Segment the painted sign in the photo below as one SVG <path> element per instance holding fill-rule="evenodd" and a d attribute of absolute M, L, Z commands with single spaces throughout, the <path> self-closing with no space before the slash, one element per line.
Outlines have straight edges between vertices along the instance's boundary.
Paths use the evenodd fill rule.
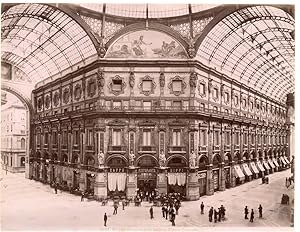
<path fill-rule="evenodd" d="M 163 33 L 155 31 L 147 30 L 143 30 L 130 33 L 123 36 L 119 39 L 109 48 L 107 53 L 106 58 L 147 58 L 176 59 L 184 59 L 188 58 L 187 54 L 182 46 L 176 41 L 171 37 Z"/>

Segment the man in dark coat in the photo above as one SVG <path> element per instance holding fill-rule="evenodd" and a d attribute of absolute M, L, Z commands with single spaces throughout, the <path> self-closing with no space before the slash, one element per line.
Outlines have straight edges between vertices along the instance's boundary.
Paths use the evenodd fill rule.
<path fill-rule="evenodd" d="M 176 201 L 174 208 L 175 206 L 176 214 L 177 215 L 178 215 L 179 205 Z"/>
<path fill-rule="evenodd" d="M 209 221 L 212 222 L 213 211 L 213 207 L 211 207 L 209 211 Z"/>
<path fill-rule="evenodd" d="M 167 221 L 168 219 L 168 206 L 166 206 L 165 209 L 165 217 Z"/>
<path fill-rule="evenodd" d="M 218 221 L 221 222 L 222 213 L 222 209 L 220 207 L 218 210 Z"/>
<path fill-rule="evenodd" d="M 252 208 L 250 216 L 250 222 L 252 222 L 253 224 L 254 216 L 254 212 Z"/>
<path fill-rule="evenodd" d="M 262 218 L 262 207 L 260 203 L 258 210 L 259 210 L 259 218 Z"/>
<path fill-rule="evenodd" d="M 200 206 L 201 212 L 201 214 L 204 214 L 204 206 L 203 201 Z"/>
<path fill-rule="evenodd" d="M 84 191 L 82 191 L 81 196 L 81 201 L 84 201 Z"/>
<path fill-rule="evenodd" d="M 171 216 L 172 227 L 173 226 L 175 226 L 175 213 L 173 212 Z"/>
<path fill-rule="evenodd" d="M 107 216 L 105 212 L 104 217 L 104 226 L 106 227 L 107 220 Z"/>
<path fill-rule="evenodd" d="M 150 218 L 153 219 L 154 218 L 153 215 L 153 207 L 151 206 L 149 211 L 150 213 Z"/>
<path fill-rule="evenodd" d="M 222 204 L 221 206 L 221 215 L 222 213 L 221 217 L 224 221 L 225 218 L 225 208 Z"/>
<path fill-rule="evenodd" d="M 114 208 L 113 215 L 116 214 L 117 214 L 118 204 L 116 203 L 114 203 Z"/>
<path fill-rule="evenodd" d="M 57 183 L 54 183 L 55 194 L 57 194 Z"/>
<path fill-rule="evenodd" d="M 216 224 L 218 217 L 218 213 L 215 208 L 214 213 L 214 221 Z"/>
<path fill-rule="evenodd" d="M 246 206 L 244 210 L 245 218 L 246 219 L 248 219 L 248 214 L 249 212 L 247 206 Z"/>
<path fill-rule="evenodd" d="M 162 209 L 162 213 L 164 219 L 165 217 L 165 206 L 163 204 Z"/>

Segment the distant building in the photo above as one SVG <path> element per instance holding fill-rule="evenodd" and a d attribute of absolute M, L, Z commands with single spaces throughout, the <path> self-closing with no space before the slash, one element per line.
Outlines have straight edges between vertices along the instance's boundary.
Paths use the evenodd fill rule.
<path fill-rule="evenodd" d="M 26 131 L 26 110 L 24 106 L 20 103 L 16 102 L 12 104 L 7 104 L 2 107 L 1 114 L 1 164 L 3 169 L 12 172 L 25 172 L 25 164 L 26 142 L 27 138 Z"/>

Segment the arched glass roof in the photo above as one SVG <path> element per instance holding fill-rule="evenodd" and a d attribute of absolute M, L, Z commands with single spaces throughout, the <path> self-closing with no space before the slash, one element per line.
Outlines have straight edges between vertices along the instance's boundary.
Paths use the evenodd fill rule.
<path fill-rule="evenodd" d="M 147 18 L 147 11 L 148 13 L 148 18 L 157 18 L 174 17 L 184 15 L 189 15 L 189 4 L 105 4 L 105 10 L 106 14 L 121 16 L 126 17 L 143 18 Z M 217 4 L 191 4 L 191 9 L 192 13 L 201 11 L 209 9 L 218 6 Z M 103 13 L 103 4 L 81 4 L 79 5 L 85 8 Z"/>
<path fill-rule="evenodd" d="M 243 83 L 254 88 L 259 91 L 275 99 L 284 101 L 288 93 L 294 92 L 294 76 L 295 44 L 293 33 L 295 29 L 294 24 L 295 22 L 293 18 L 283 10 L 270 6 L 255 6 L 241 9 L 229 15 L 219 22 L 206 36 L 199 47 L 197 58 L 204 63 L 216 68 Z"/>
<path fill-rule="evenodd" d="M 10 8 L 2 14 L 1 21 L 1 59 L 16 66 L 26 73 L 28 77 L 31 77 L 35 82 L 61 72 L 65 69 L 85 60 L 92 55 L 97 54 L 95 47 L 90 38 L 81 26 L 69 16 L 60 10 L 48 5 L 34 4 L 19 4 Z"/>

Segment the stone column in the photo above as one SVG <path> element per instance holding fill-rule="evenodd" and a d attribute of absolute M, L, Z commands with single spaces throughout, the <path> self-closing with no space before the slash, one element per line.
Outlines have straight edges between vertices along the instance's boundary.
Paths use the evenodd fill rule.
<path fill-rule="evenodd" d="M 234 167 L 235 163 L 236 162 L 232 161 L 230 163 L 230 168 L 231 176 L 230 185 L 231 187 L 235 187 L 236 185 L 236 180 Z"/>
<path fill-rule="evenodd" d="M 207 168 L 207 186 L 206 184 L 207 188 L 206 193 L 208 195 L 213 195 L 214 193 L 214 189 L 213 174 L 212 170 L 213 166 L 212 164 L 209 164 Z"/>
<path fill-rule="evenodd" d="M 187 172 L 187 185 L 186 183 L 187 189 L 187 199 L 190 200 L 198 200 L 200 197 L 199 189 L 200 185 L 198 181 L 198 176 L 196 170 L 197 169 L 192 169 L 194 170 L 190 170 L 188 174 Z"/>
<path fill-rule="evenodd" d="M 107 172 L 106 174 L 104 170 L 102 170 L 98 173 L 96 173 L 95 179 L 94 190 L 94 194 L 98 199 L 101 198 L 106 198 L 107 196 Z"/>
<path fill-rule="evenodd" d="M 223 161 L 220 165 L 220 169 L 219 173 L 220 181 L 219 189 L 220 191 L 224 191 L 226 189 L 225 182 L 225 172 L 224 167 L 225 163 Z"/>
<path fill-rule="evenodd" d="M 131 169 L 131 167 L 128 171 L 127 176 L 127 185 L 126 194 L 127 198 L 129 198 L 134 199 L 134 198 L 137 194 L 136 190 L 137 188 L 137 169 Z"/>
<path fill-rule="evenodd" d="M 167 186 L 168 182 L 167 175 L 167 169 L 161 168 L 160 167 L 159 172 L 157 178 L 157 185 L 158 193 L 159 195 L 163 193 L 166 194 L 167 192 Z"/>

